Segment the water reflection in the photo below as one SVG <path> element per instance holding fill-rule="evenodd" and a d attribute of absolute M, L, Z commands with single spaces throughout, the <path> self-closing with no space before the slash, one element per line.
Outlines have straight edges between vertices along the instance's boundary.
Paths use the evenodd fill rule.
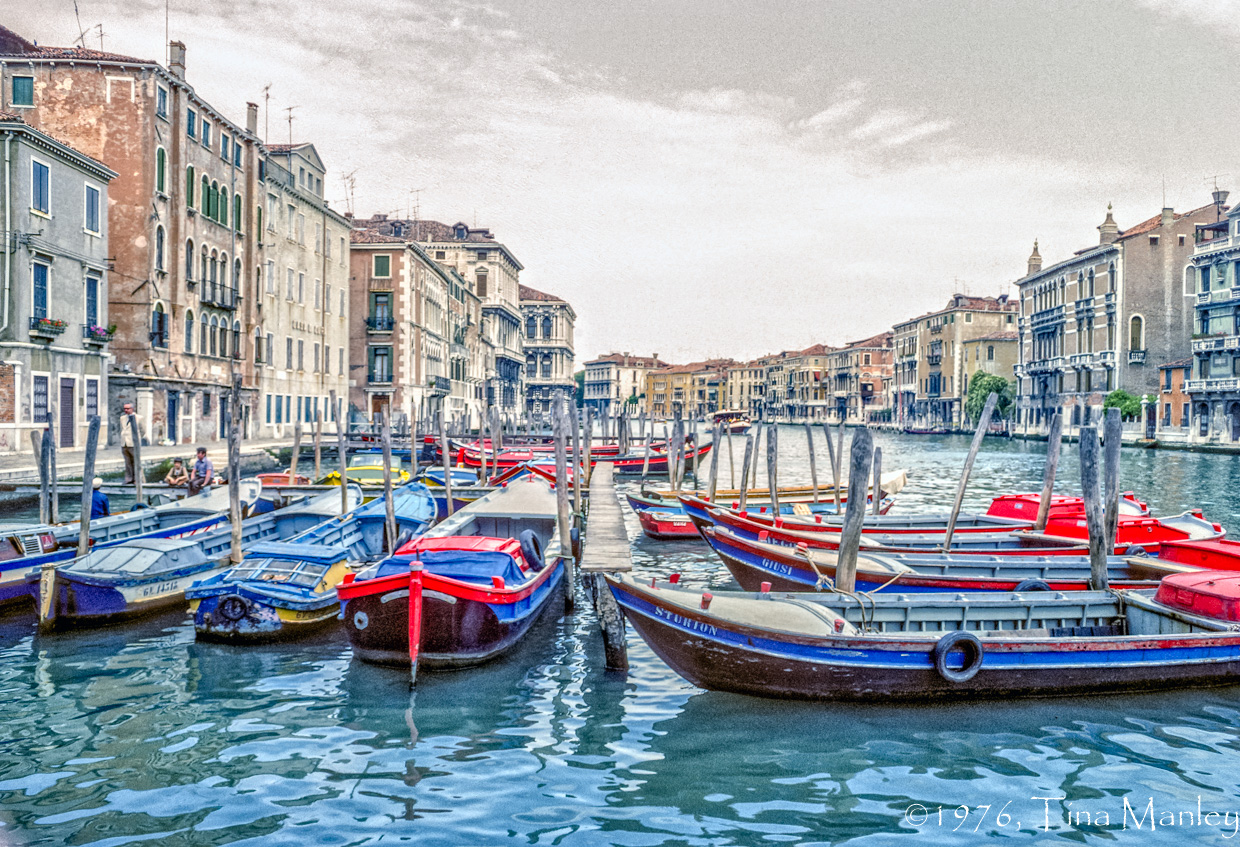
<path fill-rule="evenodd" d="M 7 709 L 0 735 L 0 839 L 19 844 L 342 844 L 491 844 L 512 839 L 570 845 L 618 844 L 893 843 L 917 832 L 934 844 L 965 844 L 996 833 L 1026 842 L 1149 843 L 1219 840 L 1232 830 L 1220 824 L 1121 830 L 1122 801 L 1165 809 L 1227 809 L 1240 792 L 1236 761 L 1240 689 L 924 708 L 784 703 L 700 691 L 678 678 L 630 633 L 630 674 L 604 673 L 596 622 L 585 612 L 545 618 L 515 654 L 475 672 L 422 674 L 415 694 L 405 672 L 356 662 L 338 629 L 292 644 L 245 648 L 195 642 L 188 618 L 178 613 L 114 628 L 38 637 L 28 614 L 0 618 L 0 694 Z M 1202 504 L 1213 519 L 1234 522 L 1235 458 L 1124 450 L 1124 481 L 1164 513 Z M 946 508 L 969 442 L 966 438 L 902 439 L 879 435 L 887 466 L 914 471 L 896 509 Z M 966 505 L 981 509 L 994 494 L 1036 487 L 1043 445 L 996 441 L 981 456 Z M 731 580 L 703 544 L 637 540 L 633 547 L 638 577 L 679 571 L 688 585 L 723 586 Z M 804 451 L 803 428 L 781 433 L 781 480 L 800 481 L 794 466 Z M 1075 489 L 1076 458 L 1070 449 L 1063 460 L 1063 489 Z"/>

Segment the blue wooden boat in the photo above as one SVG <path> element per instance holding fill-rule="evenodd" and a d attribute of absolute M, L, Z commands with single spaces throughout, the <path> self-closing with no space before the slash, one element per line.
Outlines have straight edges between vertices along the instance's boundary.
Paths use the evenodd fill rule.
<path fill-rule="evenodd" d="M 199 533 L 177 538 L 139 538 L 94 551 L 57 569 L 52 601 L 56 626 L 94 625 L 164 609 L 184 602 L 185 591 L 193 582 L 230 568 L 232 527 L 227 521 Z M 324 493 L 276 511 L 247 519 L 242 524 L 242 546 L 246 549 L 262 541 L 289 539 L 340 513 L 339 491 Z"/>
<path fill-rule="evenodd" d="M 249 549 L 242 564 L 193 585 L 186 591 L 198 638 L 211 640 L 262 641 L 294 637 L 338 618 L 339 604 L 336 589 L 345 576 L 385 555 L 385 498 L 381 496 L 286 541 L 260 542 Z M 399 538 L 420 536 L 434 520 L 434 501 L 426 485 L 414 482 L 394 489 L 392 497 Z M 349 484 L 351 499 L 360 504 L 363 493 L 358 486 Z"/>
<path fill-rule="evenodd" d="M 73 521 L 49 525 L 11 524 L 0 527 L 0 606 L 22 604 L 37 597 L 37 579 L 44 566 L 60 565 L 76 558 L 81 523 Z M 140 537 L 172 538 L 201 532 L 214 527 L 227 518 L 228 490 L 213 489 L 151 508 L 146 507 L 92 520 L 90 524 L 90 541 L 92 549 L 99 549 Z M 243 504 L 248 508 L 256 502 L 262 491 L 261 481 L 245 478 L 240 484 Z"/>
<path fill-rule="evenodd" d="M 461 468 L 451 468 L 451 479 L 453 488 L 474 486 L 478 484 L 478 474 L 476 470 Z M 443 487 L 445 476 L 443 466 L 430 466 L 422 469 L 416 479 L 430 487 Z"/>
<path fill-rule="evenodd" d="M 1066 556 L 1062 555 L 1032 556 L 872 552 L 861 550 L 858 555 L 855 579 L 856 591 L 917 592 L 969 591 L 1086 590 L 1090 585 L 1090 562 L 1087 555 Z M 839 551 L 788 546 L 744 535 L 721 526 L 704 528 L 703 535 L 743 590 L 759 591 L 764 584 L 777 591 L 833 590 Z M 1169 573 L 1200 571 L 1196 568 L 1144 556 L 1132 557 L 1111 556 L 1108 561 L 1109 584 L 1113 587 L 1153 587 Z"/>
<path fill-rule="evenodd" d="M 487 662 L 513 647 L 561 593 L 564 570 L 556 519 L 556 496 L 544 480 L 530 476 L 497 489 L 397 551 L 396 555 L 368 569 L 338 587 L 346 629 L 356 656 L 367 662 L 410 666 L 410 573 L 413 562 L 421 563 L 420 605 L 413 601 L 421 616 L 419 664 L 430 669 L 463 667 Z"/>
<path fill-rule="evenodd" d="M 1240 574 L 1202 571 L 1165 577 L 1158 589 L 1072 592 L 879 594 L 875 595 L 692 591 L 666 584 L 642 585 L 626 574 L 606 579 L 628 621 L 653 650 L 682 677 L 703 688 L 778 698 L 868 700 L 878 701 L 1051 696 L 1240 683 Z"/>

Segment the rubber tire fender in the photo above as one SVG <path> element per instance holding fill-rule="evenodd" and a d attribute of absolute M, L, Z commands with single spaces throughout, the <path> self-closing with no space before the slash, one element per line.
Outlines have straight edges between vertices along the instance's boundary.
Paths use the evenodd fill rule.
<path fill-rule="evenodd" d="M 519 537 L 520 547 L 523 558 L 533 572 L 540 572 L 545 566 L 541 544 L 537 536 L 533 530 L 528 529 L 521 532 Z"/>
<path fill-rule="evenodd" d="M 972 633 L 958 630 L 943 635 L 935 645 L 932 655 L 936 671 L 948 682 L 963 683 L 973 678 L 981 667 L 984 659 L 984 648 L 980 640 Z M 965 656 L 964 665 L 959 669 L 948 668 L 947 661 L 948 654 L 957 649 L 963 649 Z"/>
<path fill-rule="evenodd" d="M 1051 589 L 1048 583 L 1043 580 L 1035 578 L 1029 578 L 1022 581 L 1015 586 L 1013 591 L 1017 592 L 1034 591 L 1050 591 Z"/>

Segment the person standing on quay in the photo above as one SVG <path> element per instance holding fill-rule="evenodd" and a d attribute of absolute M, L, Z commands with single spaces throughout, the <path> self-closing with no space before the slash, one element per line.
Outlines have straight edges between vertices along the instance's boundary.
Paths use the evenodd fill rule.
<path fill-rule="evenodd" d="M 136 474 L 140 469 L 135 468 L 133 448 L 133 432 L 129 420 L 129 416 L 135 413 L 133 403 L 125 403 L 120 418 L 121 442 L 124 461 L 124 484 L 133 484 L 136 478 Z M 145 426 L 141 418 L 137 416 L 136 421 L 140 440 L 146 438 Z"/>
<path fill-rule="evenodd" d="M 192 496 L 199 493 L 203 488 L 211 485 L 214 477 L 214 465 L 208 457 L 205 447 L 198 447 L 197 456 L 190 479 L 187 493 Z"/>

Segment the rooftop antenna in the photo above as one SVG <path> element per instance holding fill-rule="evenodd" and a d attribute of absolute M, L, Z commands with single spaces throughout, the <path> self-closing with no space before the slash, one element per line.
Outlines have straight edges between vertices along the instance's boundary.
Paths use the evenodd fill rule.
<path fill-rule="evenodd" d="M 1221 219 L 1222 210 L 1230 192 L 1218 189 L 1218 178 L 1229 176 L 1229 174 L 1217 174 L 1212 176 L 1207 177 L 1202 181 L 1213 183 L 1212 199 L 1216 208 L 1216 222 Z"/>
<path fill-rule="evenodd" d="M 293 105 L 285 108 L 285 111 L 289 114 L 287 118 L 289 126 L 289 145 L 292 146 L 293 142 L 293 111 L 300 106 Z"/>
<path fill-rule="evenodd" d="M 420 194 L 424 189 L 413 189 L 410 193 L 413 197 L 412 218 L 414 226 L 414 241 L 420 241 Z"/>
<path fill-rule="evenodd" d="M 354 193 L 356 178 L 355 178 L 357 171 L 355 170 L 342 176 L 346 193 L 346 203 L 347 211 L 350 216 L 354 215 Z"/>
<path fill-rule="evenodd" d="M 104 50 L 104 41 L 105 33 L 101 23 L 96 25 L 97 26 L 93 29 L 97 29 L 100 41 L 100 51 L 103 52 Z"/>
<path fill-rule="evenodd" d="M 269 141 L 269 112 L 270 90 L 272 83 L 268 83 L 262 88 L 264 99 L 264 134 L 263 139 L 265 145 Z"/>
<path fill-rule="evenodd" d="M 74 6 L 75 16 L 79 30 L 79 35 L 75 42 L 81 45 L 84 49 L 85 47 L 84 39 L 87 31 L 81 27 L 80 17 L 77 0 L 74 0 Z"/>
<path fill-rule="evenodd" d="M 170 30 L 169 19 L 170 13 L 169 9 L 170 5 L 170 0 L 165 0 L 165 40 L 166 64 L 170 64 Z"/>

